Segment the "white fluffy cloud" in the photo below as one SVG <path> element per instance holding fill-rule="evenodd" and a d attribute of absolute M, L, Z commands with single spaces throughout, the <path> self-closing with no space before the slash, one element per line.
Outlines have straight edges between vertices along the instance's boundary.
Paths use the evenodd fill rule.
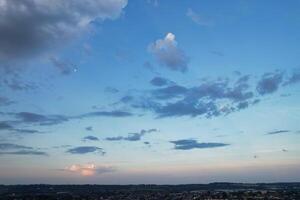
<path fill-rule="evenodd" d="M 83 176 L 92 176 L 98 174 L 106 173 L 115 171 L 114 168 L 113 168 L 109 166 L 97 166 L 94 164 L 85 164 L 83 165 L 75 164 L 65 168 L 65 171 L 74 172 L 72 173 L 77 173 Z"/>
<path fill-rule="evenodd" d="M 184 52 L 184 51 L 177 47 L 177 42 L 175 39 L 175 35 L 172 33 L 168 33 L 165 37 L 164 39 L 159 39 L 149 45 L 148 49 L 155 57 L 160 64 L 172 70 L 177 71 L 185 72 L 187 69 L 188 59 Z"/>
<path fill-rule="evenodd" d="M 52 45 L 70 38 L 85 29 L 89 24 L 95 20 L 115 19 L 119 17 L 123 9 L 127 4 L 127 0 L 0 0 L 0 60 L 10 60 L 26 56 L 37 53 L 45 48 L 51 47 Z"/>

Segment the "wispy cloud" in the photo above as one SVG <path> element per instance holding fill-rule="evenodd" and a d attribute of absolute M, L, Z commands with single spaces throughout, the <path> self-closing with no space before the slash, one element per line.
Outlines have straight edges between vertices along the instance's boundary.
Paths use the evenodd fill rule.
<path fill-rule="evenodd" d="M 77 71 L 77 68 L 73 63 L 66 61 L 61 60 L 53 56 L 49 58 L 50 61 L 55 68 L 58 69 L 59 72 L 63 75 L 70 75 L 72 73 Z"/>
<path fill-rule="evenodd" d="M 172 142 L 175 146 L 174 147 L 175 150 L 183 150 L 200 149 L 211 148 L 224 147 L 229 145 L 231 144 L 221 143 L 217 143 L 213 142 L 207 143 L 200 143 L 196 140 L 192 139 L 186 139 L 182 140 L 170 141 L 171 144 Z"/>
<path fill-rule="evenodd" d="M 12 124 L 16 123 L 15 122 L 5 121 L 0 121 L 0 132 L 1 130 L 4 131 L 8 131 L 16 133 L 25 134 L 29 134 L 44 133 L 42 132 L 37 130 L 31 129 L 15 128 Z"/>
<path fill-rule="evenodd" d="M 0 129 L 8 129 L 13 127 L 9 123 L 20 124 L 35 124 L 43 126 L 48 126 L 55 125 L 67 122 L 71 120 L 76 120 L 88 118 L 93 117 L 126 117 L 133 116 L 133 114 L 132 113 L 118 110 L 114 110 L 112 111 L 106 111 L 90 112 L 79 115 L 70 116 L 64 115 L 49 115 L 41 114 L 30 112 L 22 112 L 12 113 L 14 112 L 6 113 L 0 113 L 0 115 L 6 115 L 11 116 L 17 118 L 15 119 L 16 120 L 10 121 L 10 123 L 6 122 L 7 121 L 0 122 Z M 19 131 L 23 131 L 20 128 Z"/>
<path fill-rule="evenodd" d="M 267 135 L 272 135 L 284 133 L 288 133 L 292 131 L 288 130 L 275 130 L 277 131 L 272 131 L 267 133 Z"/>
<path fill-rule="evenodd" d="M 6 152 L 0 152 L 0 155 L 27 155 L 42 156 L 48 156 L 48 153 L 42 151 L 32 150 L 18 150 L 20 151 Z"/>
<path fill-rule="evenodd" d="M 157 87 L 165 86 L 171 83 L 168 79 L 161 77 L 155 77 L 149 82 L 154 86 L 159 86 Z"/>
<path fill-rule="evenodd" d="M 126 136 L 109 137 L 106 138 L 106 140 L 111 141 L 118 141 L 122 140 L 127 141 L 137 141 L 141 140 L 144 135 L 147 134 L 159 131 L 156 129 L 149 129 L 147 130 L 141 130 L 140 132 L 136 133 L 128 133 L 128 135 Z"/>
<path fill-rule="evenodd" d="M 0 143 L 0 155 L 33 155 L 44 156 L 48 156 L 48 153 L 41 151 L 38 150 L 32 147 L 21 145 L 9 143 Z"/>
<path fill-rule="evenodd" d="M 102 155 L 103 155 L 107 152 L 104 152 L 102 148 L 94 146 L 78 146 L 80 147 L 76 147 L 68 149 L 66 152 L 72 154 L 83 154 L 94 153 L 98 153 Z"/>
<path fill-rule="evenodd" d="M 99 138 L 95 136 L 85 136 L 83 139 L 83 141 L 99 141 Z"/>
<path fill-rule="evenodd" d="M 192 21 L 201 26 L 211 26 L 213 25 L 213 21 L 210 19 L 206 17 L 203 16 L 199 16 L 201 15 L 195 12 L 195 11 L 190 8 L 189 7 L 186 13 L 186 16 L 190 18 Z"/>

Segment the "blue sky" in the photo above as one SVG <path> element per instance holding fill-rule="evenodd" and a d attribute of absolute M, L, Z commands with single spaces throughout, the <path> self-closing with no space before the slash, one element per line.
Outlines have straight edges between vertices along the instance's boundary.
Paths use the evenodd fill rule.
<path fill-rule="evenodd" d="M 35 183 L 77 183 L 122 184 L 154 183 L 161 184 L 192 183 L 204 183 L 216 181 L 251 182 L 300 181 L 299 171 L 300 165 L 299 89 L 300 77 L 299 51 L 300 31 L 300 2 L 296 0 L 284 1 L 275 0 L 255 1 L 240 0 L 224 1 L 199 1 L 149 0 L 145 1 L 117 0 L 50 1 L 24 0 L 18 1 L 0 0 L 0 180 L 0 184 Z"/>

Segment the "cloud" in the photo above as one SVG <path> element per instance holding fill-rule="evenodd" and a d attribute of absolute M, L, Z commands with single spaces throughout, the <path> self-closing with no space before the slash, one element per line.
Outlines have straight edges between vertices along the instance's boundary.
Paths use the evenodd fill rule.
<path fill-rule="evenodd" d="M 158 62 L 162 65 L 172 70 L 177 71 L 183 72 L 187 71 L 188 65 L 188 60 L 189 60 L 185 54 L 185 52 L 177 47 L 177 42 L 175 39 L 175 35 L 172 33 L 168 33 L 165 37 L 164 39 L 159 39 L 155 41 L 156 42 L 150 44 L 148 48 L 149 52 L 153 54 Z"/>
<path fill-rule="evenodd" d="M 95 153 L 101 153 L 99 154 L 104 155 L 105 153 L 102 148 L 97 147 L 93 146 L 81 146 L 73 148 L 67 150 L 66 152 L 72 154 L 80 154 Z"/>
<path fill-rule="evenodd" d="M 118 110 L 114 110 L 116 111 L 105 111 L 91 112 L 79 115 L 70 116 L 60 115 L 46 115 L 30 112 L 5 113 L 0 113 L 0 115 L 7 115 L 15 117 L 17 119 L 12 123 L 18 124 L 27 123 L 31 124 L 35 124 L 43 126 L 48 126 L 55 125 L 67 122 L 68 121 L 78 119 L 83 119 L 93 117 L 128 117 L 133 115 L 132 113 Z M 13 127 L 7 122 L 0 122 L 0 130 L 3 129 L 12 129 Z M 22 131 L 21 129 L 13 129 L 16 131 Z M 25 132 L 24 128 L 23 130 Z M 30 132 L 29 129 L 28 132 Z"/>
<path fill-rule="evenodd" d="M 8 0 L 0 0 L 0 60 L 13 60 L 22 57 L 30 56 L 55 45 L 59 45 L 60 42 L 68 40 L 85 30 L 93 21 L 98 20 L 103 21 L 108 19 L 112 20 L 118 18 L 124 8 L 127 4 L 127 0 L 83 0 L 79 1 L 75 0 L 70 0 L 66 1 L 60 0 L 45 0 L 41 1 L 35 0 L 20 0 L 16 1 Z"/>
<path fill-rule="evenodd" d="M 176 85 L 172 85 L 174 86 L 169 86 L 159 89 L 153 90 L 153 93 L 152 93 L 155 98 L 162 99 L 168 99 L 180 96 L 186 94 L 187 91 L 188 93 L 188 89 L 182 86 Z"/>
<path fill-rule="evenodd" d="M 162 85 L 161 87 L 149 90 L 136 90 L 128 95 L 128 94 L 120 99 L 118 103 L 129 106 L 134 109 L 139 109 L 143 111 L 148 111 L 154 113 L 157 118 L 172 117 L 177 117 L 188 116 L 193 117 L 202 116 L 208 118 L 223 116 L 246 109 L 259 103 L 263 99 L 259 99 L 263 96 L 268 95 L 273 93 L 287 85 L 291 84 L 298 83 L 298 71 L 294 71 L 290 76 L 286 76 L 287 72 L 276 71 L 263 74 L 259 79 L 258 79 L 250 75 L 240 75 L 231 78 L 225 77 L 220 77 L 216 79 L 202 79 L 199 84 L 192 86 L 188 86 L 180 85 L 173 81 L 167 80 L 172 84 L 168 85 L 164 85 L 165 83 L 164 78 L 158 77 L 150 81 L 157 85 Z"/>
<path fill-rule="evenodd" d="M 93 129 L 93 127 L 91 126 L 89 126 L 85 128 L 85 130 L 90 131 L 94 130 Z"/>
<path fill-rule="evenodd" d="M 284 85 L 288 85 L 293 84 L 300 82 L 300 69 L 297 69 L 293 71 L 290 77 L 286 81 Z"/>
<path fill-rule="evenodd" d="M 28 155 L 43 156 L 48 156 L 48 153 L 40 151 L 34 150 L 19 150 L 21 151 L 7 152 L 0 152 L 0 155 Z"/>
<path fill-rule="evenodd" d="M 83 141 L 99 141 L 99 138 L 94 136 L 87 136 L 83 138 Z"/>
<path fill-rule="evenodd" d="M 213 23 L 210 19 L 206 18 L 205 18 L 202 16 L 201 16 L 190 8 L 189 7 L 186 13 L 186 16 L 190 18 L 192 21 L 201 26 L 209 26 L 213 25 Z"/>
<path fill-rule="evenodd" d="M 8 72 L 9 73 L 14 73 L 9 75 L 11 76 L 4 76 L 7 75 L 7 72 L 6 72 L 1 69 L 2 66 L 0 65 L 0 73 L 3 73 L 4 75 L 0 77 L 0 85 L 4 86 L 14 91 L 23 91 L 34 90 L 38 88 L 38 87 L 35 83 L 29 82 L 25 82 L 20 79 L 22 79 L 20 75 L 14 72 Z"/>
<path fill-rule="evenodd" d="M 0 96 L 0 106 L 7 106 L 13 104 L 14 102 L 5 97 Z"/>
<path fill-rule="evenodd" d="M 171 82 L 167 79 L 162 77 L 154 77 L 150 82 L 153 86 L 157 86 L 159 87 L 164 86 L 169 84 Z"/>
<path fill-rule="evenodd" d="M 128 133 L 128 135 L 124 137 L 124 136 L 111 137 L 107 137 L 106 140 L 109 141 L 122 141 L 120 140 L 129 141 L 140 141 L 145 134 L 156 132 L 159 130 L 156 129 L 150 129 L 146 130 L 141 130 L 140 132 L 136 133 Z"/>
<path fill-rule="evenodd" d="M 57 58 L 52 56 L 52 57 L 49 58 L 49 59 L 53 65 L 54 66 L 57 68 L 62 75 L 70 75 L 72 73 L 77 71 L 77 69 L 75 65 L 69 62 L 60 60 Z"/>
<path fill-rule="evenodd" d="M 3 122 L 0 122 L 0 130 L 9 130 L 14 128 L 9 124 L 10 123 L 5 122 L 1 121 Z"/>
<path fill-rule="evenodd" d="M 238 111 L 239 110 L 248 108 L 249 104 L 246 100 L 245 102 L 240 102 L 237 106 Z"/>
<path fill-rule="evenodd" d="M 267 133 L 267 135 L 272 135 L 284 133 L 288 133 L 292 131 L 288 130 L 275 130 L 277 131 L 272 131 Z"/>
<path fill-rule="evenodd" d="M 104 111 L 92 112 L 84 114 L 80 116 L 79 117 L 79 118 L 92 117 L 99 117 L 103 116 L 104 117 L 128 117 L 133 115 L 132 113 L 123 111 L 116 110 L 114 111 Z"/>
<path fill-rule="evenodd" d="M 34 148 L 30 147 L 21 145 L 9 143 L 0 143 L 0 149 L 1 151 L 6 150 L 12 150 L 21 149 L 25 150 L 24 149 L 28 150 L 28 149 L 32 150 Z"/>
<path fill-rule="evenodd" d="M 244 109 L 251 105 L 255 104 L 253 99 L 255 96 L 254 92 L 250 90 L 249 81 L 249 76 L 243 76 L 234 82 L 226 78 L 222 78 L 215 80 L 203 82 L 197 86 L 189 87 L 182 86 L 175 83 L 172 85 L 144 92 L 142 92 L 140 96 L 137 94 L 130 96 L 130 100 L 126 101 L 119 101 L 132 107 L 150 111 L 155 113 L 159 118 L 164 117 L 172 117 L 189 116 L 193 117 L 200 116 L 204 116 L 208 118 L 215 116 L 226 115 L 230 113 Z"/>
<path fill-rule="evenodd" d="M 9 143 L 0 143 L 0 155 L 36 155 L 45 156 L 49 155 L 45 152 L 40 151 L 36 150 L 32 147 L 30 147 L 22 145 L 15 144 Z"/>
<path fill-rule="evenodd" d="M 61 115 L 44 115 L 28 112 L 20 112 L 14 114 L 17 119 L 21 120 L 21 122 L 28 123 L 38 123 L 41 125 L 52 125 L 59 124 L 65 122 L 69 120 L 68 117 Z"/>
<path fill-rule="evenodd" d="M 174 147 L 175 150 L 184 150 L 199 149 L 210 148 L 214 148 L 227 146 L 230 144 L 220 143 L 198 143 L 196 140 L 192 139 L 186 139 L 182 140 L 170 141 L 171 144 L 172 142 L 175 146 Z"/>
<path fill-rule="evenodd" d="M 260 81 L 258 83 L 256 88 L 259 94 L 262 95 L 273 93 L 279 89 L 279 87 L 283 80 L 283 72 L 275 72 L 273 73 L 265 73 L 262 77 Z"/>
<path fill-rule="evenodd" d="M 78 173 L 83 176 L 92 176 L 98 174 L 108 173 L 116 171 L 116 169 L 110 166 L 98 166 L 94 164 L 85 164 L 83 165 L 75 164 L 68 167 L 67 167 L 63 170 L 74 173 Z"/>
<path fill-rule="evenodd" d="M 14 128 L 9 122 L 3 121 L 1 122 L 0 123 L 0 131 L 3 130 L 5 130 L 17 133 L 30 134 L 41 133 L 43 133 L 37 130 L 30 129 Z"/>

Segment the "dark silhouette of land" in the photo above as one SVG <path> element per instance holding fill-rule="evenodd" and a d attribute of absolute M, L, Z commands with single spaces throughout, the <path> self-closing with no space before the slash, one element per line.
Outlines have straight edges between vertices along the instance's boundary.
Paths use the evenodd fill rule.
<path fill-rule="evenodd" d="M 231 183 L 221 182 L 223 183 L 199 184 L 173 185 L 43 185 L 0 185 L 0 200 L 42 200 L 46 199 L 50 200 L 55 199 L 71 199 L 116 200 L 120 199 L 137 200 L 175 200 L 183 199 L 181 200 L 214 199 L 269 199 L 300 200 L 300 183 L 254 183 L 256 184 Z"/>

